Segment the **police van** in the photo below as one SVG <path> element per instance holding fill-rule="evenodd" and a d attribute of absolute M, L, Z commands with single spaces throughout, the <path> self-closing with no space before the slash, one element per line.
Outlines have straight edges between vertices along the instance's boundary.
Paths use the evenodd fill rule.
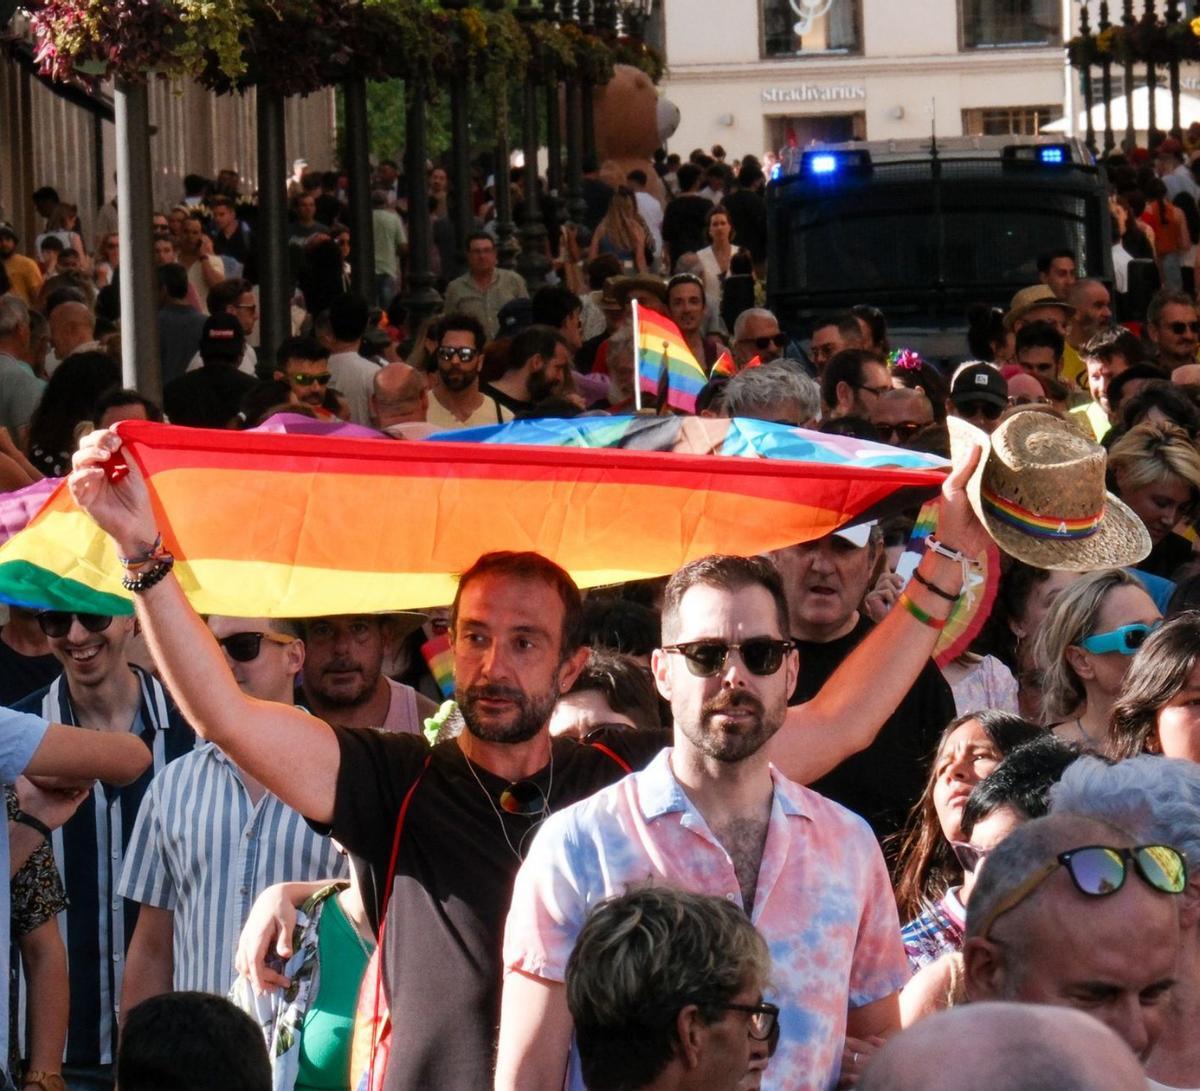
<path fill-rule="evenodd" d="M 1016 142 L 1010 137 L 966 137 L 885 142 L 860 142 L 787 150 L 768 189 L 768 304 L 792 338 L 806 340 L 815 317 L 865 302 L 880 308 L 889 319 L 891 344 L 919 350 L 927 359 L 950 363 L 966 357 L 966 311 L 974 303 L 986 303 L 1006 309 L 1015 291 L 1037 282 L 1037 255 L 1065 247 L 1076 254 L 1078 275 L 1112 283 L 1111 226 L 1105 173 L 1081 142 Z"/>

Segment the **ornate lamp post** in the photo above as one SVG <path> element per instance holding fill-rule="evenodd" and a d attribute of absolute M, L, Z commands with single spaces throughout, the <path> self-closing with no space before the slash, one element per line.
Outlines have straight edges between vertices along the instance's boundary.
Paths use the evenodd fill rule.
<path fill-rule="evenodd" d="M 1082 89 L 1086 119 L 1085 142 L 1091 153 L 1096 154 L 1095 132 L 1092 111 L 1092 92 L 1093 88 L 1091 66 L 1088 62 L 1081 67 Z M 1080 26 L 1081 34 L 1084 39 L 1091 39 L 1091 31 L 1088 6 L 1086 0 L 1084 0 L 1081 10 L 1081 21 Z"/>
<path fill-rule="evenodd" d="M 410 269 L 407 293 L 404 300 L 410 327 L 414 333 L 424 319 L 438 310 L 442 300 L 434 285 L 435 278 L 430 268 L 431 229 L 426 172 L 427 155 L 426 90 L 424 79 L 417 77 L 406 81 L 406 132 L 405 173 L 407 178 L 409 214 Z"/>
<path fill-rule="evenodd" d="M 494 103 L 496 138 L 494 153 L 494 184 L 498 265 L 509 270 L 514 266 L 518 247 L 512 215 L 510 173 L 510 147 L 508 135 L 508 122 L 509 102 L 506 95 L 503 100 Z M 506 6 L 506 0 L 486 0 L 489 10 L 500 11 Z"/>
<path fill-rule="evenodd" d="M 531 294 L 544 284 L 550 266 L 545 252 L 547 239 L 546 227 L 542 220 L 538 189 L 538 88 L 532 80 L 525 80 L 522 86 L 522 143 L 524 156 L 522 213 L 520 232 L 521 249 L 517 263 L 518 270 L 525 279 Z M 528 26 L 539 18 L 539 13 L 530 0 L 520 0 L 516 12 L 518 19 Z"/>
<path fill-rule="evenodd" d="M 1172 50 L 1168 63 L 1169 82 L 1172 105 L 1172 123 L 1170 133 L 1175 139 L 1182 140 L 1182 134 L 1180 103 L 1181 96 L 1180 75 L 1180 60 L 1177 52 Z M 1172 28 L 1180 22 L 1179 0 L 1167 0 L 1165 16 L 1168 29 Z"/>
<path fill-rule="evenodd" d="M 373 215 L 370 197 L 369 134 L 366 81 L 362 74 L 353 74 L 343 85 L 346 131 L 346 164 L 350 183 L 349 204 L 352 290 L 373 305 L 376 301 Z"/>
<path fill-rule="evenodd" d="M 1123 65 L 1123 90 L 1126 103 L 1126 112 L 1127 118 L 1125 136 L 1123 142 L 1123 150 L 1128 154 L 1132 152 L 1136 146 L 1136 135 L 1133 104 L 1134 86 L 1134 67 L 1131 53 L 1127 50 Z M 1133 0 L 1123 0 L 1122 24 L 1127 33 L 1131 33 L 1135 24 L 1133 8 Z"/>
<path fill-rule="evenodd" d="M 582 223 L 586 216 L 586 203 L 583 198 L 581 173 L 583 149 L 581 87 L 581 81 L 578 73 L 570 73 L 565 81 L 564 94 L 567 214 L 570 221 L 576 224 Z M 563 0 L 564 21 L 578 22 L 579 0 Z"/>
<path fill-rule="evenodd" d="M 1112 70 L 1111 53 L 1106 52 L 1102 56 L 1101 88 L 1104 105 L 1104 120 L 1103 151 L 1106 156 L 1115 148 L 1115 138 L 1112 126 Z M 1109 6 L 1109 0 L 1101 0 L 1099 14 L 1099 30 L 1102 35 L 1111 29 Z"/>
<path fill-rule="evenodd" d="M 466 253 L 466 238 L 471 230 L 473 219 L 471 203 L 470 169 L 469 86 L 465 76 L 455 75 L 450 81 L 451 150 L 450 155 L 450 203 L 449 212 L 455 233 L 455 255 L 461 267 L 465 269 Z M 443 7 L 452 12 L 466 8 L 466 0 L 442 0 Z M 450 276 L 448 269 L 443 275 Z"/>
<path fill-rule="evenodd" d="M 549 221 L 553 225 L 555 237 L 551 239 L 552 248 L 557 249 L 558 228 L 564 222 L 563 181 L 563 143 L 559 96 L 560 75 L 557 62 L 552 62 L 548 69 L 545 91 L 546 129 L 548 158 L 547 175 L 547 198 L 550 214 Z M 547 22 L 558 22 L 560 16 L 558 0 L 543 0 L 543 16 Z"/>
<path fill-rule="evenodd" d="M 1148 143 L 1157 129 L 1156 106 L 1157 74 L 1155 62 L 1152 57 L 1148 57 L 1146 63 L 1146 82 L 1148 93 Z M 1145 19 L 1149 21 L 1157 19 L 1154 0 L 1145 0 Z"/>
<path fill-rule="evenodd" d="M 589 79 L 584 79 L 581 84 L 581 118 L 583 159 L 595 161 L 597 154 L 594 119 L 594 102 L 595 88 Z M 578 6 L 581 29 L 586 33 L 592 33 L 598 28 L 597 8 L 602 0 L 579 0 Z"/>

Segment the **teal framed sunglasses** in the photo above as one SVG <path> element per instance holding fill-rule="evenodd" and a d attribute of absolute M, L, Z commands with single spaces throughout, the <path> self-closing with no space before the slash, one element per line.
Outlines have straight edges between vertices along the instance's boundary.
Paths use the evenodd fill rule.
<path fill-rule="evenodd" d="M 1161 619 L 1150 624 L 1136 623 L 1123 626 L 1107 632 L 1094 634 L 1079 641 L 1079 647 L 1093 654 L 1117 653 L 1128 656 L 1134 655 L 1142 646 L 1149 635 L 1162 624 Z"/>

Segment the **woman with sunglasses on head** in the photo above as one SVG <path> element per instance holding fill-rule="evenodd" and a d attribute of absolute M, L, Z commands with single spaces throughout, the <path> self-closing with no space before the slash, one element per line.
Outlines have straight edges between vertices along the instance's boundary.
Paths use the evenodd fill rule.
<path fill-rule="evenodd" d="M 1168 621 L 1147 639 L 1126 676 L 1120 695 L 1113 707 L 1109 754 L 1119 759 L 1149 752 L 1200 763 L 1200 611 L 1190 611 Z"/>
<path fill-rule="evenodd" d="M 1103 819 L 1128 831 L 1143 845 L 1162 843 L 1182 851 L 1185 860 L 1192 862 L 1179 908 L 1180 936 L 1175 983 L 1165 1004 L 1161 1034 L 1144 1066 L 1150 1091 L 1200 1088 L 1200 1038 L 1195 1031 L 1200 1024 L 1200 914 L 1195 910 L 1200 898 L 1200 824 L 1200 769 L 1192 763 L 1145 756 L 1110 764 L 1094 758 L 1083 758 L 1072 765 L 1051 793 L 1052 811 Z M 1192 631 L 1193 650 L 1197 647 Z"/>
<path fill-rule="evenodd" d="M 1047 613 L 1034 647 L 1034 662 L 1042 674 L 1043 718 L 1055 733 L 1090 750 L 1105 752 L 1110 744 L 1109 729 L 1110 715 L 1135 652 L 1161 622 L 1161 614 L 1139 581 L 1121 569 L 1108 569 L 1086 574 L 1060 594 Z"/>
<path fill-rule="evenodd" d="M 901 921 L 906 921 L 902 932 L 909 961 L 914 971 L 961 946 L 965 911 L 961 888 L 966 876 L 951 847 L 964 839 L 961 827 L 963 811 L 972 788 L 987 776 L 1012 749 L 1040 735 L 1043 729 L 1011 713 L 986 710 L 958 717 L 945 728 L 932 763 L 926 787 L 911 816 L 900 845 L 895 890 Z"/>
<path fill-rule="evenodd" d="M 1200 455 L 1185 433 L 1172 425 L 1146 422 L 1133 427 L 1110 449 L 1108 462 L 1111 487 L 1114 493 L 1132 508 L 1145 525 L 1153 544 L 1152 553 L 1138 566 L 1147 572 L 1169 579 L 1180 566 L 1195 558 L 1192 544 L 1174 529 L 1192 519 L 1200 499 Z"/>

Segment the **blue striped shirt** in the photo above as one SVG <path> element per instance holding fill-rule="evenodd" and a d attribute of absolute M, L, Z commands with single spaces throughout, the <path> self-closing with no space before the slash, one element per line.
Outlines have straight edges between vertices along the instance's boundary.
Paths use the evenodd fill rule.
<path fill-rule="evenodd" d="M 213 743 L 202 743 L 194 752 L 174 763 L 153 783 L 137 817 L 118 888 L 124 898 L 173 911 L 174 988 L 227 995 L 235 976 L 233 963 L 238 937 L 256 897 L 269 886 L 283 881 L 307 881 L 346 875 L 346 864 L 329 839 L 314 832 L 302 816 L 267 791 L 253 804 L 237 767 Z"/>
<path fill-rule="evenodd" d="M 136 906 L 128 905 L 115 891 L 137 810 L 148 787 L 168 763 L 193 749 L 196 738 L 158 680 L 130 663 L 140 687 L 140 707 L 130 730 L 152 750 L 153 766 L 131 784 L 119 789 L 97 782 L 89 798 L 62 828 L 53 832 L 53 849 L 69 902 L 69 909 L 58 917 L 68 955 L 71 1002 L 65 1062 L 82 1066 L 114 1063 L 117 1038 L 117 1011 L 123 980 L 125 954 L 136 923 Z M 15 708 L 42 715 L 48 721 L 78 726 L 65 676 L 61 675 L 46 688 L 24 699 Z"/>

